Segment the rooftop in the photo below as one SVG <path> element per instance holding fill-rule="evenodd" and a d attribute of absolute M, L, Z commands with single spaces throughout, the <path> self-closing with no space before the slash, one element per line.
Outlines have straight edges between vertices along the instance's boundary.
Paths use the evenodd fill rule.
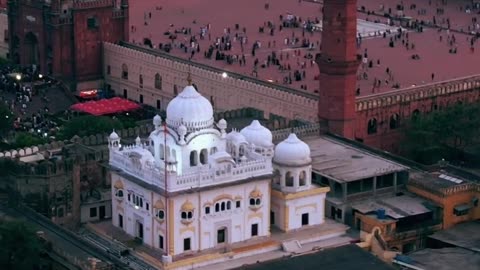
<path fill-rule="evenodd" d="M 460 248 L 442 248 L 440 249 L 425 249 L 408 254 L 405 259 L 400 261 L 407 261 L 411 265 L 418 267 L 422 269 L 449 270 L 453 269 L 472 270 L 477 270 L 480 263 L 480 254 L 478 253 Z"/>
<path fill-rule="evenodd" d="M 473 182 L 469 181 L 464 178 L 454 175 L 449 172 L 445 172 L 440 170 L 440 171 L 433 172 L 411 171 L 409 180 L 408 185 L 417 187 L 439 194 L 446 195 L 460 191 L 469 190 L 467 189 L 475 188 L 475 184 Z"/>
<path fill-rule="evenodd" d="M 177 36 L 170 54 L 201 63 L 248 76 L 253 76 L 253 64 L 256 58 L 259 62 L 258 79 L 306 92 L 313 93 L 320 87 L 315 79 L 319 71 L 313 60 L 320 47 L 321 31 L 303 32 L 301 28 L 284 28 L 279 32 L 280 14 L 285 19 L 289 14 L 300 17 L 304 21 L 320 22 L 322 3 L 314 1 L 275 1 L 266 8 L 265 3 L 252 0 L 237 1 L 229 0 L 211 0 L 207 6 L 200 0 L 158 2 L 151 0 L 146 0 L 130 5 L 130 41 L 137 44 L 143 44 L 145 37 L 150 40 L 156 49 L 160 43 L 167 44 L 171 42 L 170 35 Z M 368 53 L 367 59 L 373 61 L 373 67 L 359 67 L 359 74 L 367 73 L 368 79 L 358 78 L 357 85 L 361 96 L 393 90 L 392 85 L 397 82 L 403 88 L 478 74 L 476 64 L 480 59 L 480 54 L 470 52 L 470 36 L 456 31 L 468 31 L 468 27 L 475 29 L 472 19 L 477 16 L 476 11 L 468 13 L 459 9 L 460 3 L 449 1 L 447 5 L 434 4 L 430 5 L 428 0 L 404 0 L 405 15 L 428 22 L 435 16 L 436 24 L 445 27 L 449 18 L 452 31 L 424 28 L 423 32 L 412 31 L 396 41 L 393 49 L 389 45 L 390 35 L 385 38 L 379 36 L 365 37 L 358 49 L 359 54 Z M 396 1 L 368 0 L 358 0 L 358 8 L 364 6 L 366 11 L 374 11 L 377 15 L 369 15 L 363 12 L 358 12 L 358 32 L 365 36 L 369 35 L 376 31 L 382 32 L 388 29 L 387 20 L 383 15 L 390 8 L 395 12 Z M 221 51 L 227 55 L 245 55 L 246 65 L 240 65 L 237 60 L 230 64 L 225 60 L 215 60 L 215 52 L 210 60 L 203 55 L 215 41 L 225 35 L 229 28 L 231 37 L 238 36 L 232 42 L 231 50 Z M 290 70 L 280 71 L 278 66 L 272 64 L 260 67 L 274 51 L 283 66 L 291 66 Z M 195 36 L 200 48 L 191 56 L 190 36 Z M 295 70 L 305 73 L 305 78 L 296 82 L 293 74 Z M 301 41 L 296 44 L 285 44 L 285 38 L 291 40 L 293 36 Z M 304 40 L 312 43 L 314 48 L 302 48 L 300 43 Z M 260 47 L 252 56 L 252 46 L 256 41 L 260 43 Z M 273 36 L 269 32 L 267 22 L 271 22 L 275 27 Z M 381 86 L 372 90 L 375 78 L 382 81 Z M 200 38 L 200 30 L 210 25 L 203 39 Z M 246 37 L 247 41 L 241 50 L 240 37 Z M 284 77 L 292 77 L 292 83 L 284 83 Z M 437 6 L 445 10 L 444 14 L 437 14 Z M 457 48 L 457 54 L 449 53 L 450 48 Z M 455 42 L 451 44 L 449 36 L 455 35 Z M 470 1 L 462 0 L 464 9 Z M 410 9 L 410 4 L 416 4 L 416 9 Z M 418 60 L 411 59 L 414 54 L 419 56 Z M 403 45 L 408 40 L 410 49 Z M 260 26 L 265 28 L 263 34 L 259 30 Z M 391 75 L 386 73 L 387 67 L 391 71 Z M 191 28 L 191 33 L 182 31 Z M 384 4 L 384 11 L 379 7 Z M 302 85 L 308 90 L 302 90 Z M 416 48 L 411 48 L 412 43 Z M 405 72 L 412 70 L 416 72 Z"/>
<path fill-rule="evenodd" d="M 480 252 L 480 221 L 476 220 L 478 221 L 474 221 L 458 224 L 453 227 L 449 229 L 437 232 L 430 236 L 432 238 L 461 248 L 466 249 L 477 252 Z"/>
<path fill-rule="evenodd" d="M 311 152 L 312 164 L 312 168 L 314 172 L 340 182 L 347 182 L 403 171 L 408 170 L 408 167 L 399 164 L 376 155 L 343 143 L 332 138 L 323 136 L 321 137 L 308 137 L 302 140 L 310 146 Z"/>
<path fill-rule="evenodd" d="M 372 213 L 380 209 L 385 209 L 386 216 L 396 219 L 398 219 L 409 216 L 417 215 L 429 212 L 432 212 L 424 205 L 428 202 L 416 196 L 408 194 L 405 195 L 390 197 L 371 199 L 352 204 L 352 208 L 364 214 Z"/>
<path fill-rule="evenodd" d="M 264 270 L 292 270 L 296 269 L 309 270 L 325 269 L 332 270 L 355 270 L 359 269 L 378 270 L 387 270 L 394 269 L 368 252 L 353 244 L 351 244 L 307 255 L 294 257 L 289 257 L 275 261 L 259 264 L 254 266 L 238 268 L 241 269 Z"/>

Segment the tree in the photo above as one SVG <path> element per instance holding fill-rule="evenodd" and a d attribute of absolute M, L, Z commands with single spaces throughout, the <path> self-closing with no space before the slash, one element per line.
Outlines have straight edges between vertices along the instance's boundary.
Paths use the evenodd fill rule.
<path fill-rule="evenodd" d="M 422 116 L 414 116 L 408 123 L 405 132 L 405 140 L 404 144 L 410 158 L 422 163 L 431 164 L 443 159 L 458 161 L 462 160 L 466 148 L 480 144 L 480 104 L 475 103 L 473 104 L 457 104 L 440 111 L 435 111 Z"/>
<path fill-rule="evenodd" d="M 40 253 L 42 250 L 42 246 L 34 230 L 25 223 L 18 221 L 0 221 L 0 269 L 30 270 L 35 268 L 40 263 Z"/>
<path fill-rule="evenodd" d="M 21 148 L 36 145 L 42 144 L 46 142 L 46 140 L 37 136 L 31 134 L 26 132 L 20 132 L 16 134 L 15 139 L 15 145 L 14 143 L 15 148 Z"/>
<path fill-rule="evenodd" d="M 66 123 L 60 130 L 58 136 L 61 139 L 70 139 L 76 135 L 80 137 L 88 136 L 106 132 L 108 133 L 115 129 L 119 130 L 124 128 L 124 126 L 120 120 L 105 116 L 96 116 L 86 115 L 77 117 Z"/>
<path fill-rule="evenodd" d="M 14 116 L 13 114 L 5 104 L 0 104 L 0 137 L 4 135 L 13 129 L 13 124 Z"/>

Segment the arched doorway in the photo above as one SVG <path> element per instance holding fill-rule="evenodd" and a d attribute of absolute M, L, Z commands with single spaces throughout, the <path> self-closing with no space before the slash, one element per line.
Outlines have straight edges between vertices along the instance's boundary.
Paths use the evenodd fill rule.
<path fill-rule="evenodd" d="M 39 61 L 39 49 L 38 40 L 36 36 L 32 32 L 28 32 L 25 37 L 24 41 L 25 47 L 25 64 L 28 65 L 38 65 Z"/>

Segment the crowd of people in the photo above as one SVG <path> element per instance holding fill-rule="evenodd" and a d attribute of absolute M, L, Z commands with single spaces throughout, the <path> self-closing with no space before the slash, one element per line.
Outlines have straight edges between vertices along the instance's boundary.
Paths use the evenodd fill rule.
<path fill-rule="evenodd" d="M 42 75 L 36 71 L 35 67 L 23 68 L 19 68 L 12 65 L 4 65 L 0 67 L 0 101 L 14 114 L 14 120 L 12 129 L 16 131 L 30 132 L 43 137 L 49 136 L 58 125 L 54 122 L 49 119 L 49 101 L 45 93 L 55 82 L 53 79 Z"/>

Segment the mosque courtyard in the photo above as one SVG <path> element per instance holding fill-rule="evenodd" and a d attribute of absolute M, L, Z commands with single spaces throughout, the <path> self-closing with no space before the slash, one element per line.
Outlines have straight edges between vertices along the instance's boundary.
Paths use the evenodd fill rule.
<path fill-rule="evenodd" d="M 318 93 L 319 85 L 318 78 L 319 70 L 314 60 L 321 47 L 321 2 L 290 0 L 271 1 L 195 0 L 178 1 L 168 0 L 147 0 L 136 2 L 130 6 L 130 42 L 138 44 L 151 44 L 153 48 L 166 51 L 170 54 L 235 73 L 250 76 L 303 91 Z M 467 7 L 471 1 L 403 0 L 403 11 L 396 10 L 401 1 L 359 0 L 357 32 L 362 37 L 358 44 L 358 52 L 363 59 L 358 71 L 357 94 L 361 96 L 448 80 L 477 74 L 480 55 L 475 36 L 470 33 L 478 30 L 476 19 L 478 11 Z M 389 19 L 383 15 L 390 12 L 392 16 L 402 14 L 412 21 L 418 20 L 418 27 L 406 29 L 399 21 L 389 27 Z M 293 22 L 298 22 L 300 27 L 292 27 Z M 437 27 L 426 26 L 434 21 Z M 402 35 L 397 31 L 403 26 Z M 442 28 L 449 26 L 450 30 Z"/>

